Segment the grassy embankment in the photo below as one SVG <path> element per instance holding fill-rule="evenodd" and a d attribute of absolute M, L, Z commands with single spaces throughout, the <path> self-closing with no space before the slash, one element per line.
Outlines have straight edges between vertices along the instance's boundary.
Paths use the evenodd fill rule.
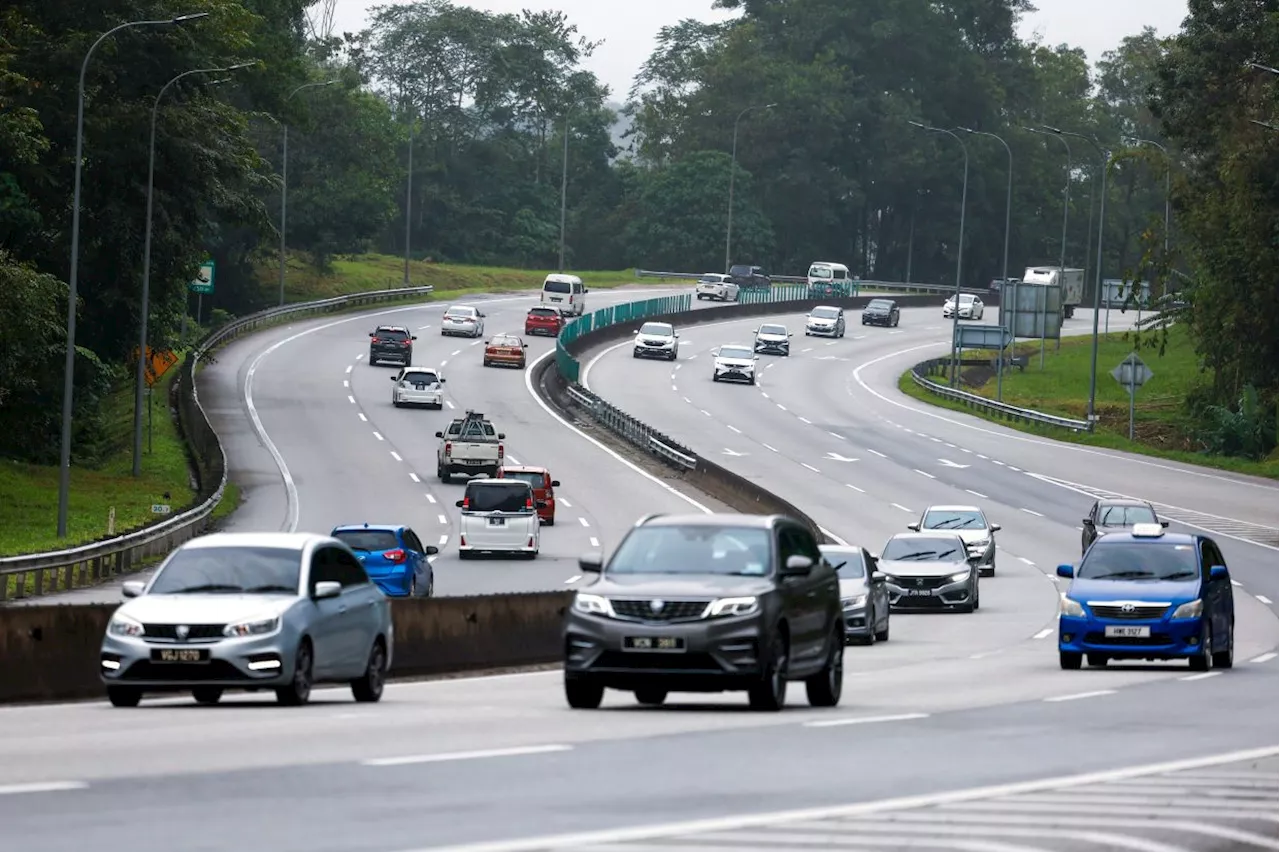
<path fill-rule="evenodd" d="M 1133 340 L 1118 332 L 1103 337 L 1099 344 L 1096 413 L 1101 419 L 1093 434 L 1075 434 L 1062 429 L 1006 421 L 942 398 L 918 387 L 905 372 L 898 383 L 904 393 L 933 405 L 963 411 L 1029 433 L 1060 440 L 1132 452 L 1263 477 L 1277 478 L 1277 453 L 1262 461 L 1206 454 L 1197 438 L 1197 424 L 1190 419 L 1183 403 L 1192 389 L 1206 381 L 1185 329 L 1172 327 L 1163 357 L 1154 349 L 1143 348 L 1138 352 L 1155 376 L 1137 392 L 1135 408 L 1135 441 L 1128 439 L 1129 396 L 1109 373 L 1133 350 Z M 1087 411 L 1091 349 L 1088 338 L 1064 339 L 1058 352 L 1049 343 L 1043 371 L 1039 365 L 1039 343 L 1017 343 L 1017 354 L 1027 356 L 1028 364 L 1024 371 L 1006 370 L 1003 385 L 1003 401 L 1015 406 L 1084 420 Z M 997 381 L 994 369 L 987 367 L 964 368 L 961 389 L 993 399 L 997 396 Z M 995 358 L 995 352 L 966 352 L 964 358 Z M 946 376 L 937 376 L 934 381 L 947 382 Z"/>
<path fill-rule="evenodd" d="M 111 451 L 95 468 L 73 467 L 67 538 L 56 537 L 58 468 L 0 460 L 0 557 L 78 546 L 107 536 L 110 511 L 115 510 L 114 530 L 117 534 L 155 519 L 150 510 L 154 503 L 167 503 L 176 510 L 190 503 L 193 496 L 183 443 L 166 405 L 169 384 L 179 375 L 176 365 L 155 389 L 151 454 L 144 454 L 142 477 L 131 477 L 132 384 L 119 389 L 105 402 L 104 415 Z M 290 302 L 308 301 L 343 294 L 402 286 L 403 260 L 391 256 L 368 255 L 335 260 L 331 272 L 322 273 L 299 257 L 290 257 L 286 295 Z M 436 300 L 454 299 L 467 293 L 521 290 L 538 287 L 546 273 L 539 271 L 418 263 L 410 265 L 414 285 L 434 284 Z M 616 272 L 576 272 L 590 288 L 608 288 L 636 282 L 632 270 Z M 239 489 L 231 482 L 214 519 L 226 517 L 239 503 Z M 276 267 L 268 265 L 262 269 L 263 289 L 274 292 Z"/>

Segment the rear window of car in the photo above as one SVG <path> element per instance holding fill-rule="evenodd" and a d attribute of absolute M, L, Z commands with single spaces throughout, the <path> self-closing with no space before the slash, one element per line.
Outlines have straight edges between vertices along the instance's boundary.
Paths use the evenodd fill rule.
<path fill-rule="evenodd" d="M 544 291 L 563 294 L 571 292 L 571 286 L 568 282 L 554 281 L 549 281 L 544 283 Z"/>
<path fill-rule="evenodd" d="M 350 530 L 336 532 L 333 537 L 347 544 L 354 552 L 369 552 L 393 550 L 401 547 L 394 532 L 382 530 Z"/>
<path fill-rule="evenodd" d="M 542 318 L 556 318 L 560 315 L 555 309 L 547 308 L 532 308 L 529 312 L 530 316 Z"/>
<path fill-rule="evenodd" d="M 375 333 L 377 337 L 390 340 L 406 340 L 409 336 L 406 331 L 399 329 L 389 329 L 383 328 L 377 330 Z"/>
<path fill-rule="evenodd" d="M 428 371 L 416 371 L 414 372 L 405 372 L 402 377 L 401 381 L 406 383 L 415 384 L 433 384 L 438 383 L 439 379 L 435 373 Z"/>
<path fill-rule="evenodd" d="M 526 482 L 533 488 L 537 489 L 541 489 L 545 483 L 543 474 L 539 472 L 523 472 L 503 471 L 502 478 Z"/>
<path fill-rule="evenodd" d="M 724 277 L 719 275 L 710 274 L 704 275 L 699 279 L 699 283 L 716 284 L 724 283 Z"/>
<path fill-rule="evenodd" d="M 517 480 L 504 481 L 468 484 L 465 495 L 468 501 L 467 510 L 477 512 L 520 512 L 533 511 L 527 505 L 531 498 L 531 489 L 528 483 Z"/>
<path fill-rule="evenodd" d="M 471 319 L 475 317 L 477 312 L 475 308 L 469 307 L 450 307 L 446 312 L 445 316 L 458 319 Z"/>

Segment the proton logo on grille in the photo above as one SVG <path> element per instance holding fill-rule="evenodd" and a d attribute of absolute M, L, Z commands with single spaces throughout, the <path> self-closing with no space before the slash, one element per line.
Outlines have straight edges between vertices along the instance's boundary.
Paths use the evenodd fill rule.
<path fill-rule="evenodd" d="M 1136 609 L 1135 605 L 1131 603 L 1124 603 L 1120 608 L 1121 611 L 1127 613 L 1133 613 Z"/>
<path fill-rule="evenodd" d="M 918 587 L 919 586 L 923 586 L 925 582 L 923 578 L 917 578 L 916 582 Z"/>
<path fill-rule="evenodd" d="M 180 640 L 186 640 L 190 631 L 190 627 L 186 625 L 178 625 L 175 629 L 176 637 Z"/>
<path fill-rule="evenodd" d="M 652 612 L 656 614 L 661 612 L 665 605 L 665 601 L 658 599 L 650 601 L 650 608 Z"/>

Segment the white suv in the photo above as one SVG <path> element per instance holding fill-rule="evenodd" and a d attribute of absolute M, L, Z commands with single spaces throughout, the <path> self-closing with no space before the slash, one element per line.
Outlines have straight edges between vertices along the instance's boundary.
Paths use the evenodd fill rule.
<path fill-rule="evenodd" d="M 633 357 L 637 358 L 646 357 L 655 357 L 673 361 L 677 359 L 678 351 L 678 335 L 671 324 L 659 322 L 647 322 L 642 325 L 636 335 L 633 346 Z"/>
<path fill-rule="evenodd" d="M 538 555 L 540 543 L 540 524 L 537 512 L 538 504 L 528 481 L 514 479 L 475 479 L 468 482 L 464 498 L 455 504 L 461 509 L 460 528 L 458 547 L 460 558 L 467 559 L 481 552 L 506 553 L 518 553 L 532 559 Z"/>

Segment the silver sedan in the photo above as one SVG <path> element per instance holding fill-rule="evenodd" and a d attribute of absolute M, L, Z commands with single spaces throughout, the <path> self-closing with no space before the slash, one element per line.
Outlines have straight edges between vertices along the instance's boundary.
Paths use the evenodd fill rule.
<path fill-rule="evenodd" d="M 305 705 L 316 682 L 349 683 L 356 701 L 378 702 L 392 658 L 393 631 L 390 602 L 371 581 L 353 551 L 335 538 L 303 533 L 212 534 L 188 542 L 170 554 L 148 583 L 131 580 L 122 590 L 127 600 L 111 616 L 101 647 L 100 672 L 111 704 L 120 707 L 136 706 L 145 692 L 190 691 L 198 703 L 215 704 L 226 689 L 273 690 L 282 705 Z"/>

